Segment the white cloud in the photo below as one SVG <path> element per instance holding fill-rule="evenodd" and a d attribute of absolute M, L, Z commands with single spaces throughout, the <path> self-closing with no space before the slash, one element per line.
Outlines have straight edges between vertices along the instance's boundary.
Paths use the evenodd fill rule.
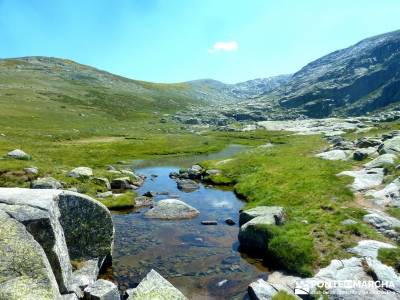
<path fill-rule="evenodd" d="M 237 50 L 239 46 L 237 42 L 235 41 L 229 41 L 225 42 L 221 41 L 217 41 L 219 42 L 215 42 L 213 46 L 210 48 L 208 50 L 209 53 L 222 52 L 228 52 L 235 51 Z"/>

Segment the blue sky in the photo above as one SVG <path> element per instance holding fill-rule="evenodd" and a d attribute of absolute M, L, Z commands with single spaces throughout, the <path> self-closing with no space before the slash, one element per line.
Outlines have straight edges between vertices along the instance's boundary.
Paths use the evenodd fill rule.
<path fill-rule="evenodd" d="M 232 83 L 255 78 L 294 72 L 309 62 L 332 51 L 349 46 L 364 38 L 400 28 L 400 0 L 334 0 L 177 0 L 0 0 L 0 58 L 39 55 L 67 58 L 131 78 L 159 82 L 177 82 L 202 78 L 210 78 Z"/>

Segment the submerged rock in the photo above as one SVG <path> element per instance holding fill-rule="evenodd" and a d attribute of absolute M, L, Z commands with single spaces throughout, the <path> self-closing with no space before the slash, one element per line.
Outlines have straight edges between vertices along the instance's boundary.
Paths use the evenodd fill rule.
<path fill-rule="evenodd" d="M 185 192 L 191 192 L 196 190 L 199 189 L 200 185 L 195 181 L 188 179 L 182 179 L 177 181 L 177 188 Z"/>
<path fill-rule="evenodd" d="M 169 282 L 165 279 L 158 273 L 154 270 L 151 270 L 146 276 L 139 284 L 136 288 L 127 290 L 128 300 L 152 300 L 156 299 L 163 300 L 189 300 L 184 295 Z"/>
<path fill-rule="evenodd" d="M 160 201 L 156 203 L 155 207 L 154 207 L 145 213 L 145 217 L 149 218 L 162 219 L 170 219 L 168 220 L 177 219 L 188 219 L 193 218 L 199 215 L 199 211 L 198 210 L 182 201 L 175 199 L 166 199 Z"/>
<path fill-rule="evenodd" d="M 19 149 L 15 149 L 15 150 L 8 152 L 7 156 L 11 158 L 23 160 L 27 160 L 31 158 L 30 155 L 29 155 L 23 151 Z"/>
<path fill-rule="evenodd" d="M 218 222 L 214 220 L 205 220 L 200 222 L 202 223 L 200 224 L 205 225 L 218 225 Z"/>
<path fill-rule="evenodd" d="M 235 225 L 236 223 L 233 219 L 229 218 L 225 220 L 225 223 L 231 226 Z"/>
<path fill-rule="evenodd" d="M 141 207 L 150 206 L 154 205 L 154 201 L 152 197 L 143 196 L 139 196 L 134 199 L 135 205 L 135 207 Z"/>

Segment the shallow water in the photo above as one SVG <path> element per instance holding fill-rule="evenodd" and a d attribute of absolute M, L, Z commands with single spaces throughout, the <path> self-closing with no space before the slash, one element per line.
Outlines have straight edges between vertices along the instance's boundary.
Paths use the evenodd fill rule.
<path fill-rule="evenodd" d="M 177 171 L 183 165 L 168 166 L 163 165 L 136 169 L 137 173 L 145 174 L 148 178 L 143 186 L 138 190 L 138 194 L 150 191 L 168 193 L 168 195 L 157 195 L 156 201 L 163 199 L 176 197 L 197 208 L 200 212 L 199 217 L 189 220 L 168 221 L 147 219 L 143 217 L 146 209 L 128 212 L 114 212 L 113 216 L 116 232 L 112 271 L 114 279 L 119 283 L 121 289 L 135 287 L 150 270 L 154 269 L 166 278 L 190 299 L 242 299 L 249 283 L 258 278 L 265 276 L 266 270 L 259 261 L 243 257 L 237 250 L 238 246 L 237 237 L 239 225 L 229 226 L 223 221 L 227 218 L 231 218 L 238 224 L 238 211 L 244 205 L 231 190 L 202 185 L 199 190 L 188 193 L 179 191 L 176 187 L 176 183 L 168 176 L 170 172 Z M 201 220 L 217 220 L 219 225 L 211 226 L 200 225 Z"/>
<path fill-rule="evenodd" d="M 243 145 L 235 144 L 231 144 L 221 151 L 217 152 L 201 154 L 193 155 L 181 155 L 177 156 L 175 155 L 171 155 L 160 157 L 156 159 L 138 160 L 134 161 L 133 166 L 136 169 L 140 168 L 159 167 L 163 166 L 168 167 L 189 167 L 194 164 L 202 161 L 211 160 L 221 159 L 225 158 L 230 157 L 236 154 L 244 151 L 251 147 Z"/>

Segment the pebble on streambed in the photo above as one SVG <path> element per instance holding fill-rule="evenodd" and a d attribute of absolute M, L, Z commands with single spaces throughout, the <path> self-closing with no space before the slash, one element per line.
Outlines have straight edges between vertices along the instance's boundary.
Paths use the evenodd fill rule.
<path fill-rule="evenodd" d="M 201 224 L 204 225 L 218 225 L 218 222 L 213 220 L 204 220 L 206 221 L 201 221 Z"/>

